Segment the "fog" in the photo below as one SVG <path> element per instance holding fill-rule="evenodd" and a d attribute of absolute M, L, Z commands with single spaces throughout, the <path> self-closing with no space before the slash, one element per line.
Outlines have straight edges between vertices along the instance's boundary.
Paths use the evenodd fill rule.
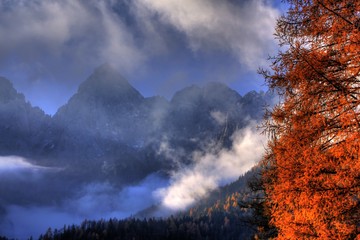
<path fill-rule="evenodd" d="M 245 128 L 234 133 L 232 137 L 233 147 L 226 149 L 222 149 L 213 142 L 208 142 L 208 147 L 203 150 L 190 153 L 193 163 L 189 165 L 178 164 L 178 168 L 167 175 L 157 172 L 151 174 L 138 183 L 121 187 L 108 181 L 73 182 L 66 179 L 65 169 L 44 167 L 32 164 L 33 160 L 29 160 L 16 156 L 0 157 L 0 193 L 9 195 L 0 204 L 0 234 L 12 238 L 25 239 L 31 236 L 36 237 L 45 232 L 49 227 L 61 229 L 64 225 L 79 224 L 86 219 L 96 220 L 114 218 L 119 219 L 129 217 L 154 205 L 158 206 L 158 211 L 152 213 L 156 217 L 165 217 L 178 211 L 185 210 L 207 195 L 210 191 L 233 181 L 250 169 L 260 159 L 264 149 L 264 138 L 256 128 L 256 123 L 252 123 Z M 159 154 L 168 154 L 169 161 L 178 161 L 184 155 L 177 155 L 176 149 L 165 149 L 170 147 L 164 143 L 159 150 Z"/>
<path fill-rule="evenodd" d="M 174 210 L 184 210 L 206 196 L 211 190 L 236 180 L 241 175 L 250 170 L 261 157 L 264 151 L 265 141 L 265 137 L 259 133 L 254 122 L 244 129 L 233 134 L 233 146 L 229 149 L 220 149 L 212 144 L 210 144 L 208 149 L 204 152 L 197 151 L 192 154 L 194 164 L 190 166 L 186 166 L 173 174 L 170 180 L 170 186 L 156 190 L 156 195 L 160 196 L 162 206 Z"/>
<path fill-rule="evenodd" d="M 11 238 L 26 239 L 31 236 L 36 237 L 45 232 L 49 227 L 61 229 L 64 225 L 75 224 L 79 224 L 86 219 L 96 220 L 101 219 L 117 218 L 119 219 L 128 217 L 150 206 L 159 199 L 152 193 L 156 190 L 167 186 L 167 180 L 158 174 L 152 174 L 147 177 L 137 185 L 132 185 L 122 188 L 118 188 L 108 182 L 97 182 L 81 185 L 83 186 L 71 186 L 78 190 L 62 195 L 62 199 L 55 199 L 50 198 L 47 202 L 41 203 L 40 199 L 35 198 L 30 202 L 16 204 L 12 203 L 2 203 L 0 214 L 0 235 L 4 235 Z M 31 182 L 32 188 L 17 188 L 17 194 L 12 198 L 20 197 L 24 192 L 42 194 L 44 195 L 51 194 L 55 191 L 63 192 L 65 189 L 53 189 L 49 191 L 50 186 L 46 185 L 55 174 L 45 176 L 39 171 L 31 175 L 27 175 L 26 181 Z M 8 182 L 15 186 L 22 180 L 18 178 L 19 171 L 12 171 L 11 174 L 1 175 L 0 180 Z M 66 182 L 63 187 L 66 189 L 68 186 Z M 4 194 L 4 188 L 0 190 Z M 37 197 L 42 199 L 42 196 Z"/>

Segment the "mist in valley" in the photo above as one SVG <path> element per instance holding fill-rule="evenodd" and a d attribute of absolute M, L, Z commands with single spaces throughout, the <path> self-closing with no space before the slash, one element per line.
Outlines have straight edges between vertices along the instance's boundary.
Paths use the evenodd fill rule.
<path fill-rule="evenodd" d="M 157 154 L 164 154 L 166 161 L 177 161 L 177 167 L 166 172 L 160 169 L 130 184 L 119 184 L 109 179 L 98 180 L 93 178 L 77 179 L 70 175 L 65 167 L 48 167 L 32 164 L 33 160 L 15 156 L 0 157 L 0 172 L 1 209 L 0 234 L 12 238 L 25 239 L 31 236 L 37 237 L 49 228 L 56 228 L 61 229 L 64 225 L 79 224 L 85 219 L 94 220 L 115 218 L 120 219 L 135 216 L 137 213 L 156 205 L 156 211 L 152 211 L 148 217 L 166 217 L 189 208 L 198 201 L 204 198 L 213 190 L 220 186 L 230 183 L 249 170 L 259 161 L 264 150 L 264 138 L 255 127 L 257 123 L 251 122 L 247 127 L 237 131 L 231 136 L 233 143 L 230 148 L 223 148 L 210 141 L 207 148 L 189 153 L 189 156 L 165 155 L 170 151 L 177 153 L 176 149 L 164 149 L 164 143 Z M 190 164 L 180 162 L 185 157 L 192 160 Z"/>

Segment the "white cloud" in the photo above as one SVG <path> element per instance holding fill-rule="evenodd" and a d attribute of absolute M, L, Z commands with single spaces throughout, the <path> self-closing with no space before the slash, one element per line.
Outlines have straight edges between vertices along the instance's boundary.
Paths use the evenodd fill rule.
<path fill-rule="evenodd" d="M 222 125 L 226 123 L 227 119 L 227 115 L 219 111 L 212 111 L 210 114 L 213 119 L 220 125 Z"/>
<path fill-rule="evenodd" d="M 106 39 L 106 43 L 103 47 L 102 58 L 118 66 L 122 66 L 123 69 L 126 70 L 132 69 L 138 64 L 144 60 L 144 55 L 138 50 L 133 38 L 126 26 L 118 17 L 118 15 L 108 9 L 106 4 L 104 2 L 100 2 L 99 5 L 103 17 L 102 19 L 103 25 L 105 29 Z"/>
<path fill-rule="evenodd" d="M 25 159 L 21 157 L 17 156 L 0 156 L 0 173 L 3 172 L 15 172 L 21 170 L 41 170 L 50 169 L 48 168 L 32 164 Z"/>
<path fill-rule="evenodd" d="M 239 60 L 243 64 L 252 69 L 258 68 L 259 64 L 264 64 L 267 56 L 275 50 L 275 42 L 273 35 L 276 19 L 279 15 L 278 11 L 264 1 L 258 0 L 245 1 L 240 5 L 236 5 L 226 1 L 200 0 L 185 0 L 181 1 L 173 0 L 159 0 L 155 1 L 149 0 L 136 0 L 137 5 L 142 7 L 142 13 L 144 8 L 148 9 L 154 15 L 158 15 L 162 22 L 167 23 L 175 27 L 180 31 L 186 34 L 191 48 L 195 51 L 208 47 L 215 47 L 232 52 Z"/>
<path fill-rule="evenodd" d="M 260 160 L 265 149 L 265 136 L 259 133 L 254 126 L 251 125 L 244 129 L 234 133 L 233 138 L 233 145 L 230 150 L 226 149 L 217 150 L 211 147 L 207 152 L 195 152 L 193 155 L 194 165 L 179 171 L 172 176 L 170 187 L 158 189 L 155 194 L 162 199 L 162 206 L 172 210 L 183 210 L 195 203 L 198 200 L 206 196 L 210 190 L 213 190 L 219 186 L 233 181 L 249 170 Z"/>

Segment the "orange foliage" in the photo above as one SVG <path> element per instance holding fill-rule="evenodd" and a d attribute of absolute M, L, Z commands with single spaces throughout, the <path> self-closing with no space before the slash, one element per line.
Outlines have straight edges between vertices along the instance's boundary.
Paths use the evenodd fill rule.
<path fill-rule="evenodd" d="M 271 223 L 278 228 L 278 239 L 360 239 L 360 127 L 360 1 L 340 0 L 288 0 L 290 7 L 288 13 L 278 20 L 276 35 L 281 43 L 286 49 L 275 58 L 272 66 L 273 72 L 263 72 L 270 87 L 279 91 L 284 101 L 270 112 L 271 119 L 266 126 L 272 137 L 267 154 L 263 160 L 266 170 L 263 175 L 265 185 L 267 201 L 271 216 Z"/>

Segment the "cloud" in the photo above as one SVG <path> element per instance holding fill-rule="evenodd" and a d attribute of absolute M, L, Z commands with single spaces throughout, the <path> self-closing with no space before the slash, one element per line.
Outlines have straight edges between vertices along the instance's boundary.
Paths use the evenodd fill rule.
<path fill-rule="evenodd" d="M 0 199 L 0 206 L 3 210 L 0 214 L 0 235 L 5 235 L 11 238 L 25 239 L 31 235 L 35 237 L 44 232 L 50 227 L 59 229 L 65 224 L 79 224 L 85 219 L 126 218 L 153 205 L 159 206 L 157 211 L 153 212 L 153 216 L 166 216 L 179 210 L 184 210 L 200 199 L 206 197 L 210 191 L 235 180 L 251 168 L 261 158 L 264 148 L 265 136 L 260 135 L 253 122 L 247 127 L 234 133 L 232 137 L 233 144 L 230 149 L 219 149 L 211 143 L 206 150 L 194 152 L 191 156 L 193 165 L 180 164 L 183 158 L 190 158 L 183 152 L 179 153 L 165 143 L 161 145 L 159 153 L 173 159 L 176 169 L 172 173 L 170 180 L 166 177 L 158 173 L 150 175 L 138 183 L 124 187 L 120 187 L 105 181 L 80 183 L 68 179 L 63 171 L 51 171 L 47 168 L 31 164 L 28 160 L 17 156 L 5 157 L 0 157 L 0 180 L 3 184 L 0 187 L 5 194 Z"/>
<path fill-rule="evenodd" d="M 66 102 L 76 90 L 79 83 L 89 76 L 93 69 L 106 62 L 111 63 L 124 75 L 131 73 L 144 63 L 147 57 L 135 41 L 133 30 L 125 21 L 125 16 L 116 13 L 113 9 L 116 1 L 99 0 L 5 0 L 0 2 L 0 75 L 5 76 L 11 80 L 19 91 L 24 93 L 27 99 L 34 105 L 39 106 L 50 114 L 54 114 L 58 108 Z"/>
<path fill-rule="evenodd" d="M 12 1 L 0 1 L 0 35 L 2 36 L 0 40 L 0 61 L 6 61 L 10 59 L 17 58 L 19 64 L 32 65 L 32 61 L 38 64 L 48 65 L 46 61 L 55 60 L 64 63 L 63 59 L 76 64 L 78 68 L 82 65 L 99 64 L 105 62 L 111 62 L 120 66 L 123 71 L 131 69 L 142 61 L 143 57 L 135 45 L 129 30 L 119 15 L 114 13 L 111 2 L 103 0 L 97 1 L 93 0 L 87 1 L 58 0 L 50 1 L 24 0 L 16 0 Z"/>
<path fill-rule="evenodd" d="M 26 162 L 24 158 L 19 157 L 15 156 L 9 156 L 5 157 L 1 156 L 0 159 L 0 171 L 5 171 L 23 169 L 31 169 L 35 167 L 36 169 L 36 167 L 28 162 Z"/>
<path fill-rule="evenodd" d="M 17 156 L 0 156 L 0 173 L 16 172 L 21 171 L 40 171 L 51 170 L 55 170 L 55 168 L 51 168 L 32 164 L 24 158 Z"/>
<path fill-rule="evenodd" d="M 41 234 L 45 233 L 49 227 L 61 229 L 65 224 L 77 224 L 81 223 L 82 219 L 72 213 L 62 211 L 63 210 L 53 206 L 34 206 L 28 207 L 11 205 L 6 208 L 7 214 L 0 222 L 1 229 L 0 234 L 5 235 L 10 238 L 23 239 L 27 239 L 31 236 L 37 238 Z"/>
<path fill-rule="evenodd" d="M 227 115 L 223 113 L 220 111 L 214 111 L 210 112 L 211 117 L 220 125 L 224 125 L 226 123 L 227 119 Z"/>
<path fill-rule="evenodd" d="M 261 135 L 254 125 L 250 125 L 244 129 L 238 131 L 233 134 L 233 145 L 231 149 L 217 149 L 212 146 L 207 152 L 194 152 L 193 157 L 194 165 L 187 167 L 173 174 L 169 187 L 159 189 L 153 193 L 162 199 L 162 206 L 171 210 L 183 210 L 195 203 L 198 200 L 206 196 L 210 191 L 215 189 L 219 186 L 229 183 L 235 180 L 241 175 L 249 170 L 260 160 L 265 149 L 265 136 Z"/>
<path fill-rule="evenodd" d="M 87 183 L 82 186 L 68 186 L 63 176 L 50 174 L 39 179 L 27 177 L 27 181 L 32 185 L 36 185 L 36 191 L 42 198 L 52 195 L 52 198 L 47 203 L 27 202 L 27 204 L 16 204 L 12 203 L 1 205 L 3 199 L 0 197 L 0 209 L 4 208 L 4 213 L 0 214 L 0 236 L 4 235 L 11 238 L 26 239 L 32 236 L 36 238 L 42 233 L 46 232 L 49 227 L 53 228 L 61 229 L 64 225 L 79 224 L 85 219 L 92 220 L 115 218 L 122 219 L 132 215 L 155 204 L 158 200 L 152 193 L 157 189 L 167 186 L 167 179 L 158 174 L 154 174 L 150 175 L 137 184 L 127 186 L 122 189 L 107 182 L 99 182 Z M 55 199 L 57 194 L 53 194 L 57 187 L 64 188 L 74 188 L 70 192 L 76 192 L 73 194 L 66 192 L 65 195 L 61 195 L 59 199 Z M 66 183 L 62 186 L 52 186 L 51 179 L 55 177 L 62 179 L 61 181 Z M 23 188 L 19 185 L 18 191 L 33 194 L 34 188 Z M 12 185 L 17 184 L 18 178 L 12 178 L 11 181 L 7 180 Z M 2 174 L 0 180 L 6 179 Z M 58 191 L 64 191 L 64 189 L 58 189 Z M 13 174 L 17 173 L 13 170 Z"/>
<path fill-rule="evenodd" d="M 181 160 L 186 157 L 184 151 L 178 154 L 165 143 L 161 145 L 159 153 L 165 155 L 169 158 L 173 157 L 177 168 L 169 179 L 157 173 L 150 175 L 139 183 L 121 188 L 107 182 L 91 182 L 74 185 L 72 181 L 68 182 L 59 171 L 50 171 L 46 168 L 34 165 L 25 159 L 17 156 L 5 157 L 0 157 L 0 173 L 7 173 L 0 176 L 0 180 L 7 182 L 7 185 L 18 186 L 18 191 L 4 191 L 11 195 L 6 198 L 0 198 L 1 206 L 5 211 L 0 218 L 0 235 L 17 238 L 24 239 L 31 235 L 35 237 L 46 231 L 48 227 L 61 228 L 65 224 L 79 224 L 85 219 L 107 219 L 112 217 L 125 218 L 153 205 L 160 206 L 153 216 L 166 216 L 179 210 L 183 210 L 190 206 L 213 190 L 220 186 L 233 181 L 252 167 L 260 159 L 264 149 L 263 144 L 264 136 L 260 135 L 253 124 L 233 134 L 233 146 L 229 149 L 220 149 L 212 145 L 205 151 L 197 151 L 192 154 L 193 164 L 189 165 L 180 164 Z M 34 194 L 32 185 L 36 185 L 36 197 L 28 198 Z M 22 202 L 17 198 L 26 196 L 26 201 Z M 26 172 L 34 172 L 35 174 L 22 174 Z M 43 172 L 47 174 L 38 174 Z"/>
<path fill-rule="evenodd" d="M 72 96 L 80 82 L 90 75 L 93 69 L 106 62 L 113 64 L 121 73 L 134 83 L 138 83 L 140 89 L 146 95 L 162 94 L 169 98 L 179 88 L 194 82 L 220 81 L 231 82 L 243 77 L 246 72 L 254 72 L 261 65 L 265 65 L 266 59 L 274 50 L 276 46 L 273 36 L 275 19 L 280 13 L 265 0 L 225 1 L 207 0 L 159 0 L 155 1 L 149 0 L 117 1 L 113 0 L 4 0 L 0 2 L 0 74 L 12 80 L 17 90 L 24 93 L 27 99 L 34 105 L 40 106 L 48 113 L 52 114 Z"/>
<path fill-rule="evenodd" d="M 143 14 L 145 8 L 159 18 L 161 22 L 171 25 L 186 35 L 190 46 L 194 51 L 203 50 L 207 48 L 216 48 L 230 52 L 236 56 L 240 62 L 250 69 L 257 69 L 260 64 L 264 64 L 268 54 L 273 53 L 276 45 L 273 35 L 276 19 L 279 15 L 279 11 L 274 8 L 266 1 L 254 0 L 245 1 L 237 5 L 228 1 L 200 0 L 197 1 L 189 0 L 178 1 L 174 0 L 160 0 L 156 1 L 148 0 L 136 0 L 136 4 Z"/>
<path fill-rule="evenodd" d="M 240 62 L 251 68 L 256 68 L 266 58 L 268 53 L 274 50 L 273 31 L 279 12 L 268 3 L 261 0 L 248 0 L 240 4 L 228 1 L 202 0 L 185 0 L 181 1 L 171 0 L 138 0 L 121 3 L 116 1 L 98 0 L 57 0 L 49 1 L 27 0 L 0 1 L 0 61 L 9 61 L 15 58 L 17 63 L 25 65 L 39 64 L 48 67 L 48 61 L 58 60 L 53 64 L 64 63 L 77 68 L 98 65 L 104 62 L 111 62 L 124 72 L 133 70 L 152 55 L 165 54 L 168 47 L 173 47 L 174 34 L 163 26 L 176 29 L 187 37 L 190 47 L 195 51 L 209 48 L 217 48 L 234 54 Z M 53 73 L 48 69 L 48 75 Z"/>
<path fill-rule="evenodd" d="M 159 156 L 163 156 L 168 162 L 173 169 L 177 169 L 181 168 L 184 164 L 184 159 L 186 159 L 187 155 L 186 151 L 182 148 L 172 148 L 170 145 L 169 140 L 167 137 L 163 137 L 162 141 L 161 142 L 157 153 Z"/>
<path fill-rule="evenodd" d="M 157 174 L 151 174 L 139 183 L 134 185 L 129 185 L 122 189 L 120 189 L 106 182 L 99 182 L 85 185 L 78 195 L 73 197 L 67 201 L 64 202 L 64 212 L 70 212 L 77 215 L 81 219 L 120 218 L 125 218 L 142 210 L 150 206 L 157 200 L 152 194 L 152 192 L 159 188 L 163 187 L 167 185 L 167 179 L 164 178 Z"/>

